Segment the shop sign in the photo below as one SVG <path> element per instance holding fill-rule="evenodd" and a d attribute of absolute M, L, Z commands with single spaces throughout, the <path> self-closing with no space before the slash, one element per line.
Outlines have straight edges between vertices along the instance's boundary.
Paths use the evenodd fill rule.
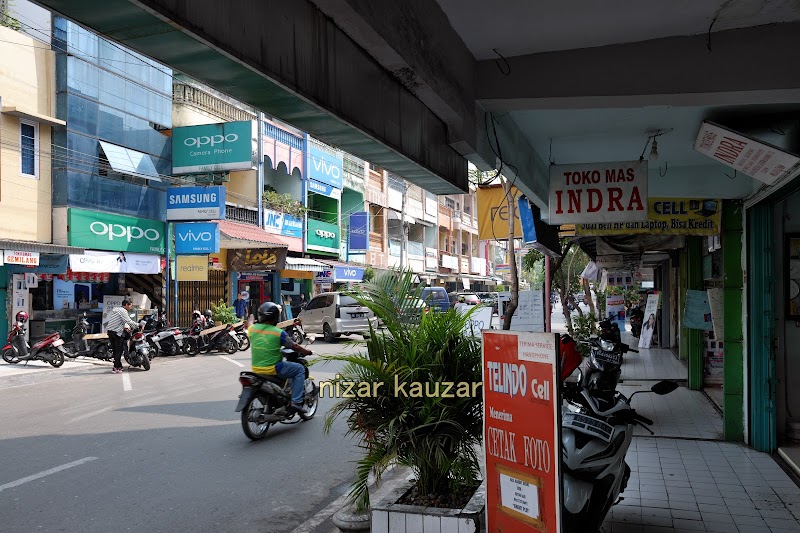
<path fill-rule="evenodd" d="M 364 268 L 348 267 L 334 267 L 334 282 L 360 282 L 363 280 Z"/>
<path fill-rule="evenodd" d="M 179 223 L 175 224 L 175 246 L 176 254 L 181 255 L 192 255 L 216 253 L 220 252 L 220 235 L 219 224 L 215 222 L 208 222 L 204 223 Z"/>
<path fill-rule="evenodd" d="M 486 531 L 544 531 L 557 533 L 561 530 L 561 444 L 560 439 L 561 407 L 557 358 L 557 335 L 550 333 L 526 333 L 503 331 L 483 331 L 483 357 L 484 431 L 486 478 Z"/>
<path fill-rule="evenodd" d="M 456 270 L 458 269 L 458 258 L 447 254 L 441 254 L 441 266 L 445 268 Z"/>
<path fill-rule="evenodd" d="M 333 271 L 320 271 L 322 272 L 317 272 L 314 278 L 314 283 L 331 283 L 333 280 Z"/>
<path fill-rule="evenodd" d="M 181 255 L 177 257 L 177 281 L 207 281 L 209 268 L 208 261 L 208 257 L 204 255 L 199 256 L 185 255 Z"/>
<path fill-rule="evenodd" d="M 338 225 L 312 219 L 308 219 L 307 244 L 307 250 L 320 251 L 339 255 L 340 250 L 340 242 L 339 233 L 340 229 Z"/>
<path fill-rule="evenodd" d="M 469 258 L 464 258 L 462 257 L 460 261 L 460 269 L 461 273 L 468 273 L 470 269 L 470 262 Z"/>
<path fill-rule="evenodd" d="M 2 262 L 8 265 L 13 265 L 34 266 L 38 265 L 40 256 L 39 252 L 8 250 L 3 250 L 2 258 Z"/>
<path fill-rule="evenodd" d="M 518 305 L 512 317 L 510 329 L 515 331 L 534 332 L 544 332 L 544 296 L 543 291 L 529 290 L 518 292 Z M 498 293 L 498 303 L 501 317 L 505 314 L 506 305 L 511 301 L 511 293 L 508 291 Z"/>
<path fill-rule="evenodd" d="M 368 213 L 363 211 L 351 213 L 349 219 L 349 252 L 356 252 L 360 251 L 365 252 L 369 250 L 369 217 Z"/>
<path fill-rule="evenodd" d="M 579 223 L 645 221 L 647 219 L 648 161 L 636 161 L 550 166 L 549 225 Z"/>
<path fill-rule="evenodd" d="M 435 270 L 437 267 L 437 258 L 438 250 L 435 248 L 426 248 L 426 256 L 425 263 L 426 269 Z"/>
<path fill-rule="evenodd" d="M 257 152 L 257 133 L 255 120 L 173 128 L 172 136 L 172 148 L 173 174 L 201 173 L 238 170 L 248 170 L 257 168 L 253 157 Z"/>
<path fill-rule="evenodd" d="M 224 220 L 226 211 L 226 188 L 222 186 L 216 186 L 202 187 L 193 186 L 189 187 L 167 188 L 167 220 Z"/>
<path fill-rule="evenodd" d="M 273 248 L 243 249 L 231 249 L 227 251 L 228 259 L 229 271 L 242 272 L 279 271 L 285 269 L 287 252 L 287 248 L 283 247 L 277 247 Z"/>
<path fill-rule="evenodd" d="M 113 252 L 91 251 L 87 250 L 83 255 L 70 255 L 70 269 L 74 272 L 105 273 L 157 274 L 162 272 L 161 257 L 156 255 L 136 254 L 121 252 L 117 253 Z"/>
<path fill-rule="evenodd" d="M 461 314 L 465 314 L 471 311 L 468 319 L 465 323 L 463 330 L 464 334 L 475 337 L 480 337 L 482 331 L 491 329 L 491 325 L 493 310 L 491 307 L 485 307 L 463 306 L 456 306 L 456 310 Z"/>
<path fill-rule="evenodd" d="M 281 212 L 265 209 L 264 212 L 265 230 L 271 233 L 298 238 L 302 238 L 303 223 L 302 219 Z"/>
<path fill-rule="evenodd" d="M 68 209 L 68 244 L 86 249 L 149 253 L 163 255 L 165 251 L 165 224 L 160 221 L 124 216 L 73 208 Z"/>
<path fill-rule="evenodd" d="M 341 190 L 343 185 L 342 176 L 343 159 L 340 151 L 335 155 L 331 154 L 317 146 L 316 143 L 309 142 L 307 152 L 307 172 L 309 178 L 318 182 L 329 185 L 331 188 Z"/>
<path fill-rule="evenodd" d="M 718 199 L 672 198 L 648 198 L 648 219 L 643 221 L 613 222 L 586 224 L 575 224 L 575 235 L 580 236 L 596 236 L 642 234 L 661 235 L 685 235 L 708 236 L 718 235 L 720 231 L 722 201 Z"/>
<path fill-rule="evenodd" d="M 10 266 L 10 272 L 15 273 L 20 273 L 35 272 L 41 274 L 62 274 L 66 273 L 69 265 L 69 259 L 68 255 L 45 254 L 39 254 L 39 264 L 35 266 L 28 266 L 18 265 Z M 0 264 L 2 264 L 2 256 L 5 254 L 0 254 Z"/>
<path fill-rule="evenodd" d="M 507 240 L 509 235 L 509 215 L 508 198 L 502 186 L 479 187 L 476 192 L 478 209 L 478 220 L 479 240 Z M 515 210 L 514 234 L 517 239 L 523 236 L 518 210 Z M 515 202 L 522 193 L 517 188 L 511 188 Z"/>
<path fill-rule="evenodd" d="M 333 198 L 338 200 L 341 199 L 341 189 L 338 189 L 330 185 L 321 183 L 311 179 L 308 179 L 307 184 L 308 192 L 322 195 Z"/>
<path fill-rule="evenodd" d="M 694 146 L 695 150 L 733 169 L 770 185 L 787 176 L 795 173 L 800 167 L 800 157 L 773 146 L 742 135 L 711 122 L 703 121 Z"/>

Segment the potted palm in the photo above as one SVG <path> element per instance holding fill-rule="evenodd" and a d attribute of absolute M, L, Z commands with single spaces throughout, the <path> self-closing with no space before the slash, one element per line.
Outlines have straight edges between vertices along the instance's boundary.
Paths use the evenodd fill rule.
<path fill-rule="evenodd" d="M 378 332 L 371 328 L 364 353 L 327 356 L 320 359 L 344 361 L 346 365 L 332 382 L 343 390 L 347 386 L 357 393 L 342 398 L 328 413 L 325 420 L 326 433 L 337 416 L 347 414 L 348 433 L 358 436 L 365 455 L 357 462 L 356 477 L 349 495 L 353 511 L 372 514 L 372 531 L 393 531 L 388 524 L 398 522 L 397 514 L 418 517 L 420 527 L 423 518 L 440 522 L 454 520 L 458 531 L 458 520 L 473 520 L 476 526 L 483 508 L 479 454 L 479 447 L 482 437 L 481 341 L 466 330 L 470 313 L 428 311 L 420 312 L 418 304 L 423 286 L 414 287 L 414 273 L 394 271 L 385 273 L 351 291 L 352 297 L 370 309 L 384 325 Z M 382 501 L 370 502 L 368 479 L 372 473 L 377 479 L 392 464 L 407 466 L 414 472 L 414 479 Z"/>

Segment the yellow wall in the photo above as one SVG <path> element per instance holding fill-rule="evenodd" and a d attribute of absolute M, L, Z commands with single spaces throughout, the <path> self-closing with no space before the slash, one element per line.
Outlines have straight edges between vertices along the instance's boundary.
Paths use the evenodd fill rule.
<path fill-rule="evenodd" d="M 0 113 L 0 238 L 46 242 L 51 242 L 51 126 L 40 124 L 38 129 L 39 141 L 39 180 L 21 176 L 20 147 L 20 120 L 15 116 Z M 0 100 L 3 107 L 15 107 L 19 110 L 51 117 L 55 117 L 55 56 L 47 45 L 4 27 L 0 27 Z"/>

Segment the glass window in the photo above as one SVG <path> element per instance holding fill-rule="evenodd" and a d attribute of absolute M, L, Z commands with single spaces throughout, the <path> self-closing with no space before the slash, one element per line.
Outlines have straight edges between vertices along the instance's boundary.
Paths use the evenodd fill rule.
<path fill-rule="evenodd" d="M 20 140 L 21 162 L 21 173 L 26 176 L 38 178 L 39 165 L 38 162 L 38 125 L 33 123 L 24 122 L 20 121 Z"/>
<path fill-rule="evenodd" d="M 96 62 L 98 54 L 98 36 L 82 28 L 74 23 L 67 21 L 67 36 L 68 52 L 72 54 L 86 59 L 92 62 Z"/>
<path fill-rule="evenodd" d="M 99 98 L 99 71 L 97 67 L 85 61 L 70 55 L 67 59 L 67 87 L 70 92 L 80 95 L 90 97 L 95 99 Z"/>
<path fill-rule="evenodd" d="M 67 95 L 67 102 L 68 106 L 67 113 L 68 130 L 92 136 L 97 136 L 98 108 L 97 103 L 75 95 Z"/>
<path fill-rule="evenodd" d="M 115 108 L 121 110 L 126 110 L 126 81 L 122 78 L 115 74 L 104 70 L 100 70 L 99 77 L 99 98 L 101 103 Z"/>
<path fill-rule="evenodd" d="M 124 112 L 107 106 L 101 105 L 99 108 L 99 113 L 98 136 L 102 139 L 117 144 L 123 145 L 126 141 L 125 126 L 124 128 L 125 116 Z"/>

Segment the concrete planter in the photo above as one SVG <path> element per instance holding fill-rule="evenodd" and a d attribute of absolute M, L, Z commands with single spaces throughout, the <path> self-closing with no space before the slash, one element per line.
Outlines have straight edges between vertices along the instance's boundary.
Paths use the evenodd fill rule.
<path fill-rule="evenodd" d="M 395 503 L 413 486 L 413 482 L 407 481 L 388 493 L 380 500 L 372 505 L 371 533 L 405 533 L 409 532 L 430 533 L 478 533 L 481 529 L 485 520 L 484 516 L 485 500 L 485 482 L 480 485 L 471 499 L 463 509 L 453 509 L 404 505 Z"/>

